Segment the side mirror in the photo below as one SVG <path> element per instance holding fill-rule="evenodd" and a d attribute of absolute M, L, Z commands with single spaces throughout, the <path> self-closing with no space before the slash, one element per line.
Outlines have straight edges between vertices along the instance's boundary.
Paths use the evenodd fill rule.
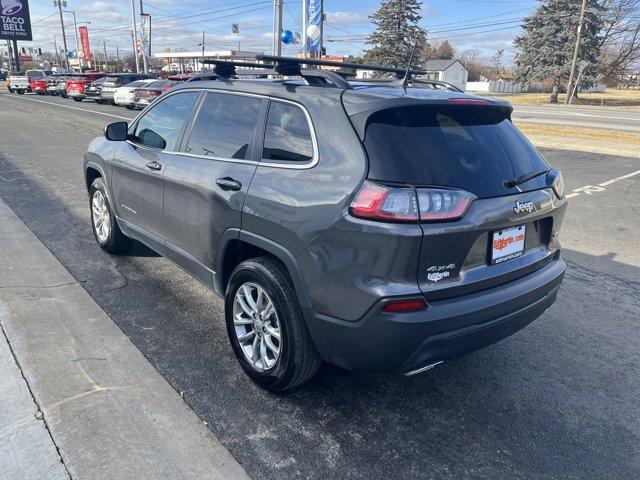
<path fill-rule="evenodd" d="M 104 131 L 104 135 L 107 140 L 112 141 L 126 141 L 128 137 L 128 126 L 127 122 L 115 122 L 106 126 Z"/>

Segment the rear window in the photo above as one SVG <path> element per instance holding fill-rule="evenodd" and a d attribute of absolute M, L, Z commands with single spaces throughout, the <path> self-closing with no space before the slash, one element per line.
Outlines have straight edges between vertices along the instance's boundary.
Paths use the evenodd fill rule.
<path fill-rule="evenodd" d="M 106 76 L 108 77 L 103 77 L 105 82 L 114 83 L 118 83 L 120 82 L 120 78 L 117 76 Z"/>
<path fill-rule="evenodd" d="M 423 106 L 385 110 L 374 113 L 368 121 L 364 142 L 370 164 L 369 179 L 433 186 L 455 187 L 468 191 L 480 197 L 487 197 L 511 194 L 518 190 L 505 187 L 502 182 L 532 172 L 548 168 L 548 164 L 511 122 L 501 110 L 487 107 L 434 106 Z M 540 176 L 519 186 L 523 190 L 532 190 L 546 187 L 545 176 Z"/>

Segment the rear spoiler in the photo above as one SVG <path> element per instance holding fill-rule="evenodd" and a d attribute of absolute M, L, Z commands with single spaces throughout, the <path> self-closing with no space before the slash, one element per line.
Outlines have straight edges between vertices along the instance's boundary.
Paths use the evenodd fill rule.
<path fill-rule="evenodd" d="M 381 99 L 370 102 L 353 102 L 348 104 L 344 103 L 344 95 L 343 102 L 346 111 L 360 139 L 364 141 L 367 124 L 372 115 L 383 110 L 407 107 L 424 106 L 468 107 L 472 106 L 480 108 L 488 108 L 495 109 L 502 112 L 507 119 L 510 119 L 513 108 L 508 102 L 500 100 L 492 100 L 481 97 L 469 96 L 451 97 L 439 99 L 423 99 L 407 97 Z"/>

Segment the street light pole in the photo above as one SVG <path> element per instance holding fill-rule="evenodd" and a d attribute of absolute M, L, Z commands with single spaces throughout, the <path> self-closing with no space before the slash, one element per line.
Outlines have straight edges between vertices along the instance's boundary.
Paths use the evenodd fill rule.
<path fill-rule="evenodd" d="M 68 71 L 70 70 L 70 66 L 68 56 L 67 54 L 68 50 L 66 39 L 66 35 L 65 31 L 64 22 L 62 11 L 62 8 L 67 6 L 67 0 L 53 0 L 54 7 L 57 7 L 58 9 L 62 32 L 64 52 L 64 54 L 67 70 Z"/>
<path fill-rule="evenodd" d="M 104 55 L 105 61 L 105 72 L 109 73 L 108 72 L 108 64 L 106 46 L 106 41 L 103 40 Z"/>
<path fill-rule="evenodd" d="M 78 63 L 78 67 L 81 69 L 82 68 L 82 64 L 80 54 L 80 44 L 79 40 L 77 23 L 76 18 L 75 11 L 62 11 L 65 13 L 70 13 L 73 15 L 74 27 L 76 43 L 76 59 Z"/>
<path fill-rule="evenodd" d="M 135 5 L 134 0 L 131 0 L 132 24 L 132 32 L 134 47 L 134 53 L 136 69 L 136 73 L 140 73 L 140 65 L 138 55 L 137 46 L 138 42 L 137 31 L 136 20 Z"/>
<path fill-rule="evenodd" d="M 141 49 L 143 64 L 143 71 L 145 74 L 148 73 L 147 59 L 146 57 L 144 45 L 142 45 L 143 41 L 141 41 Z M 143 0 L 140 0 L 140 16 L 142 20 L 142 15 L 144 14 L 143 7 Z M 141 31 L 141 40 L 143 40 L 145 35 L 143 31 Z"/>

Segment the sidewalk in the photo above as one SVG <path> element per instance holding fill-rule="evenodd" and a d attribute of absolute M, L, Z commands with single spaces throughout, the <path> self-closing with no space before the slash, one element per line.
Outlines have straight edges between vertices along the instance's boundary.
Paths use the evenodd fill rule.
<path fill-rule="evenodd" d="M 172 388 L 57 260 L 0 199 L 0 478 L 13 480 L 102 479 L 222 479 L 229 480 L 250 478 L 233 457 Z"/>

